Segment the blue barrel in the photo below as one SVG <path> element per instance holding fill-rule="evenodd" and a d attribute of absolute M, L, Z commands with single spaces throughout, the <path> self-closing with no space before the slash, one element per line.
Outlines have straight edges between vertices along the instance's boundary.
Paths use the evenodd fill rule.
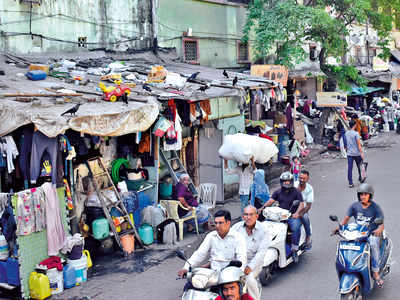
<path fill-rule="evenodd" d="M 76 275 L 75 268 L 70 264 L 66 264 L 63 269 L 63 274 L 64 288 L 71 288 L 75 286 L 76 286 Z"/>

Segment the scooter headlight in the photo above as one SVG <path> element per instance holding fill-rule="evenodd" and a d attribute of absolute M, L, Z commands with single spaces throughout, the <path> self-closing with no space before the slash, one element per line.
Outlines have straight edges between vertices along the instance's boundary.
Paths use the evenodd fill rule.
<path fill-rule="evenodd" d="M 363 253 L 359 255 L 353 260 L 352 265 L 353 266 L 357 265 L 360 261 L 363 255 Z"/>

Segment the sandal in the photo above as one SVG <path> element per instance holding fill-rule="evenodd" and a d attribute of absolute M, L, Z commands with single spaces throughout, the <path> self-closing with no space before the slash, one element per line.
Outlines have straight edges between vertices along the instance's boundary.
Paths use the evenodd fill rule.
<path fill-rule="evenodd" d="M 376 284 L 378 288 L 382 288 L 384 283 L 384 281 L 380 278 L 376 279 L 375 280 Z"/>

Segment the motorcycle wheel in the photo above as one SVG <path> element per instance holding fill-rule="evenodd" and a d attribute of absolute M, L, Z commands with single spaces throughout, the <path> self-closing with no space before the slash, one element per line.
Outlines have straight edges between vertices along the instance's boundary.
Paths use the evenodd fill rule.
<path fill-rule="evenodd" d="M 272 277 L 272 270 L 271 266 L 265 266 L 267 267 L 263 267 L 259 275 L 260 283 L 261 281 L 262 286 L 264 286 L 268 285 Z"/>
<path fill-rule="evenodd" d="M 350 293 L 346 294 L 341 294 L 340 300 L 363 300 L 363 297 L 360 291 L 360 286 L 356 287 Z"/>

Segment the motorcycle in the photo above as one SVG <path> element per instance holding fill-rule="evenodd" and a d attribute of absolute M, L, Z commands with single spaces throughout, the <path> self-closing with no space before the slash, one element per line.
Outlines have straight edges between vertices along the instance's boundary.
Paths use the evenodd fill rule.
<path fill-rule="evenodd" d="M 220 272 L 212 269 L 200 267 L 192 268 L 189 264 L 189 269 L 187 274 L 188 288 L 184 292 L 181 299 L 184 300 L 213 300 L 220 295 L 218 295 L 219 288 L 218 281 Z M 235 267 L 240 268 L 242 264 L 240 261 L 231 261 L 227 267 Z M 187 259 L 185 255 L 182 250 L 177 250 L 176 253 L 179 258 L 187 262 Z"/>
<path fill-rule="evenodd" d="M 292 208 L 298 205 L 300 201 L 294 201 L 291 209 L 289 210 L 278 207 L 266 207 L 263 211 L 263 215 L 266 220 L 262 222 L 263 225 L 270 234 L 271 238 L 270 244 L 265 254 L 263 267 L 259 275 L 259 279 L 262 285 L 266 287 L 278 269 L 286 267 L 293 262 L 291 244 L 291 237 L 292 233 L 289 228 L 287 221 L 291 215 Z M 303 226 L 301 226 L 301 234 L 298 253 L 299 257 L 305 252 L 306 236 L 305 231 Z"/>
<path fill-rule="evenodd" d="M 364 295 L 372 291 L 374 287 L 374 280 L 370 269 L 371 253 L 370 246 L 368 242 L 368 238 L 372 233 L 368 226 L 355 223 L 351 223 L 343 226 L 339 226 L 339 230 L 337 233 L 342 239 L 338 244 L 336 262 L 336 268 L 339 280 L 339 292 L 341 295 L 341 300 L 350 300 L 348 299 L 362 300 Z M 382 278 L 390 272 L 390 260 L 392 249 L 392 242 L 388 237 L 384 236 L 381 243 L 380 248 L 381 257 L 379 263 L 380 269 L 379 273 Z M 383 224 L 383 219 L 376 219 L 374 224 L 379 225 Z M 338 216 L 330 216 L 331 221 L 338 222 Z"/>

